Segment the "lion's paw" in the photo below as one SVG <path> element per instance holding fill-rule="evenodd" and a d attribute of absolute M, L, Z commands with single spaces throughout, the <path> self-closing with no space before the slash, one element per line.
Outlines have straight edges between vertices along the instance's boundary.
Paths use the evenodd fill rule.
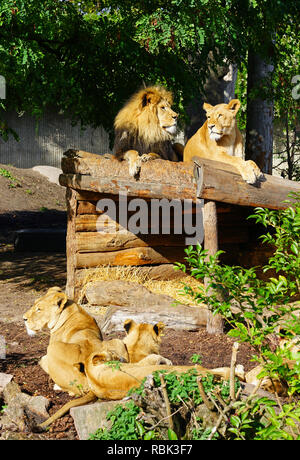
<path fill-rule="evenodd" d="M 254 161 L 250 160 L 249 160 L 245 162 L 243 170 L 241 172 L 242 177 L 247 183 L 252 185 L 256 183 L 258 181 L 263 178 L 263 174 L 259 168 Z"/>

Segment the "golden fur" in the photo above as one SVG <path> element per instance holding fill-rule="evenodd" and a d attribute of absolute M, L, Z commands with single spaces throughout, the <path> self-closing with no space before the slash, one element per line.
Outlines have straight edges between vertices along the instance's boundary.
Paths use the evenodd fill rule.
<path fill-rule="evenodd" d="M 143 89 L 134 94 L 117 115 L 114 123 L 115 133 L 114 154 L 120 160 L 125 159 L 129 161 L 129 171 L 131 176 L 136 177 L 140 170 L 142 162 L 161 157 L 168 160 L 177 161 L 182 158 L 183 148 L 180 144 L 172 144 L 176 129 L 178 114 L 173 111 L 171 107 L 173 102 L 172 93 L 159 86 L 152 86 Z"/>
<path fill-rule="evenodd" d="M 105 399 L 115 400 L 124 398 L 130 390 L 139 386 L 142 382 L 144 378 L 156 371 L 166 370 L 170 372 L 182 373 L 192 369 L 195 369 L 199 375 L 203 375 L 212 374 L 226 380 L 230 379 L 230 368 L 226 367 L 213 369 L 207 369 L 198 365 L 192 366 L 154 365 L 148 364 L 147 359 L 143 360 L 136 364 L 120 364 L 117 369 L 113 369 L 102 363 L 97 361 L 97 353 L 90 355 L 86 363 L 86 368 L 87 376 L 91 390 L 96 394 L 98 398 Z M 243 370 L 237 365 L 236 374 L 243 378 L 244 376 Z"/>
<path fill-rule="evenodd" d="M 27 331 L 30 336 L 45 328 L 50 331 L 50 338 L 46 355 L 41 358 L 39 364 L 59 388 L 72 394 L 79 395 L 89 390 L 89 388 L 84 370 L 84 364 L 88 356 L 93 352 L 97 351 L 102 357 L 103 362 L 113 360 L 129 361 L 126 345 L 120 340 L 103 341 L 101 332 L 95 320 L 82 308 L 74 302 L 68 299 L 59 287 L 54 287 L 49 289 L 45 295 L 36 300 L 34 304 L 23 316 Z"/>
<path fill-rule="evenodd" d="M 136 324 L 133 320 L 129 319 L 124 322 L 124 328 L 127 334 L 123 341 L 127 348 L 130 363 L 140 363 L 143 359 L 143 363 L 153 364 L 165 364 L 172 365 L 171 361 L 161 356 L 159 353 L 161 341 L 161 335 L 165 327 L 165 325 L 161 322 L 154 325 L 144 323 Z"/>
<path fill-rule="evenodd" d="M 236 168 L 246 182 L 250 184 L 254 184 L 262 177 L 262 173 L 256 164 L 252 160 L 245 161 L 242 159 L 243 153 L 243 145 L 242 136 L 237 126 L 236 115 L 240 107 L 240 100 L 234 99 L 227 104 L 220 104 L 213 106 L 205 102 L 203 107 L 206 112 L 207 119 L 203 125 L 188 141 L 184 149 L 184 161 L 191 161 L 194 156 L 213 160 L 229 164 Z"/>

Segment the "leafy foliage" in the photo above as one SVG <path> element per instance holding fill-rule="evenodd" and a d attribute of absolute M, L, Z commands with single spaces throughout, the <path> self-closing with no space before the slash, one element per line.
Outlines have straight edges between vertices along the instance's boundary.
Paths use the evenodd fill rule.
<path fill-rule="evenodd" d="M 188 2 L 182 0 L 162 1 L 100 1 L 84 0 L 80 1 L 40 0 L 2 0 L 0 8 L 0 74 L 5 77 L 7 84 L 7 100 L 0 101 L 3 112 L 1 116 L 0 133 L 5 140 L 9 134 L 14 134 L 5 122 L 5 111 L 13 109 L 20 113 L 27 112 L 39 118 L 48 106 L 69 116 L 75 124 L 79 121 L 83 125 L 102 126 L 111 133 L 115 115 L 127 98 L 143 84 L 162 83 L 175 92 L 177 109 L 183 114 L 188 102 L 200 91 L 211 67 L 224 66 L 224 61 L 240 63 L 244 58 L 249 45 L 268 56 L 269 50 L 264 47 L 266 33 L 279 27 L 283 29 L 297 10 L 294 2 L 288 0 L 256 1 L 242 2 L 238 0 L 195 0 Z"/>

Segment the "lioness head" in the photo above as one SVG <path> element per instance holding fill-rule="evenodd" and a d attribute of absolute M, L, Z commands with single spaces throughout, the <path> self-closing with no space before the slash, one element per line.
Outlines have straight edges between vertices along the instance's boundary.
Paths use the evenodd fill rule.
<path fill-rule="evenodd" d="M 39 331 L 43 329 L 48 327 L 50 329 L 55 325 L 64 307 L 68 300 L 67 296 L 62 291 L 59 287 L 51 287 L 44 296 L 36 300 L 33 305 L 23 316 L 25 323 L 26 328 L 29 335 L 35 335 Z"/>
<path fill-rule="evenodd" d="M 176 132 L 178 114 L 172 110 L 171 106 L 173 102 L 171 92 L 159 86 L 153 86 L 141 90 L 136 93 L 132 97 L 119 112 L 115 120 L 115 129 L 125 132 L 135 133 L 140 138 L 149 143 L 164 141 L 172 138 Z"/>
<path fill-rule="evenodd" d="M 240 107 L 240 101 L 236 99 L 232 99 L 228 104 L 220 104 L 213 106 L 207 103 L 203 103 L 203 107 L 206 112 L 207 118 L 207 125 L 210 139 L 217 141 L 221 139 L 225 135 L 231 134 L 235 130 L 236 122 L 236 115 Z"/>
<path fill-rule="evenodd" d="M 159 350 L 161 342 L 161 334 L 165 326 L 162 322 L 160 322 L 154 325 L 142 323 L 143 324 L 136 324 L 132 319 L 127 319 L 124 324 L 124 328 L 127 334 L 123 341 L 126 344 L 129 356 L 130 363 L 138 362 L 142 359 L 151 354 L 159 354 Z"/>

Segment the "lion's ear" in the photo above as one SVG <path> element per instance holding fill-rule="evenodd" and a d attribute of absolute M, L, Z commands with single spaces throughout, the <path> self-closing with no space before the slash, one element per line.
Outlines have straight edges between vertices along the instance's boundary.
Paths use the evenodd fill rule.
<path fill-rule="evenodd" d="M 92 365 L 99 365 L 112 360 L 112 355 L 111 353 L 106 351 L 101 351 L 103 352 L 98 352 L 93 355 L 92 360 Z"/>
<path fill-rule="evenodd" d="M 62 289 L 60 287 L 56 286 L 49 288 L 46 294 L 56 292 L 62 292 Z"/>
<path fill-rule="evenodd" d="M 157 336 L 160 336 L 163 331 L 165 327 L 165 324 L 161 322 L 158 323 L 153 326 L 153 329 Z"/>
<path fill-rule="evenodd" d="M 155 104 L 159 102 L 160 97 L 153 91 L 145 90 L 144 94 L 142 96 L 142 108 L 143 108 L 151 104 Z"/>
<path fill-rule="evenodd" d="M 59 309 L 59 312 L 61 312 L 65 306 L 68 300 L 68 297 L 63 293 L 59 293 L 59 295 L 55 300 L 57 305 Z"/>
<path fill-rule="evenodd" d="M 212 108 L 214 107 L 212 105 L 208 103 L 204 103 L 203 106 L 203 108 L 206 112 Z"/>
<path fill-rule="evenodd" d="M 235 116 L 241 105 L 240 101 L 237 99 L 233 99 L 228 103 L 227 108 L 234 113 Z"/>
<path fill-rule="evenodd" d="M 130 319 L 126 319 L 128 320 L 125 320 L 124 325 L 123 325 L 126 332 L 126 334 L 128 334 L 132 327 L 136 325 L 135 321 Z"/>

